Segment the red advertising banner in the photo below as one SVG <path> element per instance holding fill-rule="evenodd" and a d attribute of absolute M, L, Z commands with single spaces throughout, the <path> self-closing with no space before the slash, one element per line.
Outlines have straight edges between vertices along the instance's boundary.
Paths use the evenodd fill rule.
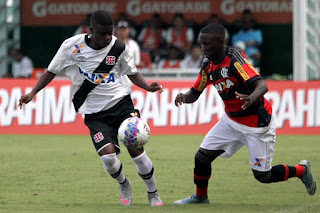
<path fill-rule="evenodd" d="M 82 115 L 75 114 L 71 100 L 72 95 L 71 88 L 71 82 L 67 80 L 54 80 L 48 86 L 38 93 L 33 101 L 23 107 L 21 110 L 17 108 L 20 96 L 31 90 L 37 80 L 14 79 L 1 79 L 0 84 L 0 134 L 54 134 L 77 135 L 86 135 L 90 133 L 84 124 Z M 223 103 L 214 87 L 208 87 L 194 104 L 188 104 L 177 107 L 174 104 L 174 99 L 178 93 L 189 90 L 193 82 L 191 81 L 160 81 L 164 89 L 164 93 L 148 93 L 136 87 L 133 87 L 132 96 L 136 108 L 140 110 L 142 118 L 147 121 L 150 126 L 152 135 L 177 134 L 205 134 L 218 120 L 222 115 L 224 111 Z M 277 130 L 278 134 L 291 134 L 320 135 L 320 81 L 301 82 L 283 81 L 267 81 L 269 90 L 265 97 L 271 101 L 277 121 Z"/>
<path fill-rule="evenodd" d="M 107 10 L 116 20 L 121 12 L 125 13 L 138 24 L 151 19 L 152 14 L 159 13 L 166 23 L 172 23 L 172 18 L 175 13 L 184 13 L 186 20 L 193 20 L 197 23 L 201 23 L 212 14 L 216 14 L 230 24 L 236 19 L 240 18 L 242 11 L 247 8 L 252 10 L 255 20 L 259 23 L 292 23 L 292 0 L 217 0 L 213 1 L 209 0 L 148 0 L 120 0 L 116 1 L 94 0 L 89 1 L 85 0 L 26 0 L 21 2 L 21 23 L 25 26 L 70 26 L 79 25 L 82 20 L 84 20 L 87 14 L 99 9 Z"/>

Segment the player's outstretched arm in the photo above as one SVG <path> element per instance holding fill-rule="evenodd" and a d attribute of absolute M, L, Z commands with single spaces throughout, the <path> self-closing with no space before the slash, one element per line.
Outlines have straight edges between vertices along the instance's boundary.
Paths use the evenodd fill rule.
<path fill-rule="evenodd" d="M 150 84 L 147 82 L 141 74 L 141 73 L 138 72 L 133 75 L 128 75 L 129 79 L 137 86 L 150 92 L 160 91 L 160 92 L 164 91 L 162 89 L 162 86 L 157 82 L 153 82 Z"/>
<path fill-rule="evenodd" d="M 199 98 L 200 94 L 201 93 L 197 94 L 195 93 L 191 90 L 189 90 L 189 91 L 183 94 L 183 93 L 178 94 L 176 97 L 175 102 L 175 104 L 178 108 L 178 106 L 183 104 L 186 103 L 192 103 L 194 102 Z"/>
<path fill-rule="evenodd" d="M 256 81 L 253 84 L 254 90 L 250 95 L 238 93 L 239 92 L 235 92 L 236 98 L 238 98 L 241 100 L 245 101 L 246 102 L 242 105 L 242 109 L 245 110 L 249 107 L 255 102 L 262 98 L 264 94 L 268 91 L 268 87 L 264 80 L 261 79 Z"/>
<path fill-rule="evenodd" d="M 51 73 L 52 72 L 45 71 L 41 76 L 34 87 L 31 91 L 31 92 L 21 96 L 20 100 L 19 101 L 19 106 L 21 110 L 23 104 L 26 104 L 32 100 L 33 98 L 37 93 L 38 92 L 48 84 L 52 81 L 51 80 L 55 77 L 55 74 Z"/>

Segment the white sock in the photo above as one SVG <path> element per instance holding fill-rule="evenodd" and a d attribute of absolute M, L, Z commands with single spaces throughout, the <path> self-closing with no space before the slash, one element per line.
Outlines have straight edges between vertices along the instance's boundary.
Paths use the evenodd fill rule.
<path fill-rule="evenodd" d="M 154 192 L 157 190 L 156 185 L 155 178 L 152 161 L 149 158 L 146 154 L 145 150 L 142 154 L 132 159 L 136 165 L 138 173 L 145 183 L 146 187 L 148 192 Z"/>
<path fill-rule="evenodd" d="M 114 154 L 109 154 L 101 156 L 100 157 L 103 162 L 103 165 L 104 167 L 110 175 L 120 183 L 123 183 L 125 180 L 126 179 L 124 174 L 122 171 L 122 165 L 119 159 L 117 158 L 116 153 L 112 153 Z"/>

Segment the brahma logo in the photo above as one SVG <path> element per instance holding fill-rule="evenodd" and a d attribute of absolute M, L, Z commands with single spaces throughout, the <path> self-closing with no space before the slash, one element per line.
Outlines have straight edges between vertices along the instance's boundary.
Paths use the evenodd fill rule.
<path fill-rule="evenodd" d="M 90 81 L 93 83 L 98 84 L 105 84 L 111 82 L 115 82 L 115 78 L 113 73 L 107 74 L 91 73 L 83 72 L 79 66 L 79 73 L 83 75 Z"/>
<path fill-rule="evenodd" d="M 107 56 L 106 59 L 106 64 L 109 65 L 115 65 L 116 57 L 114 56 Z"/>
<path fill-rule="evenodd" d="M 230 88 L 231 87 L 235 85 L 230 79 L 226 79 L 225 81 L 222 81 L 216 84 L 214 84 L 214 85 L 218 92 L 221 92 L 225 90 Z"/>

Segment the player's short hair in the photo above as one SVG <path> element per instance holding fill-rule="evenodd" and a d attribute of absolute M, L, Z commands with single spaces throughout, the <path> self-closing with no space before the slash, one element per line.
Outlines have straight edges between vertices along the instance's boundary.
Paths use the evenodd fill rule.
<path fill-rule="evenodd" d="M 90 24 L 91 26 L 96 25 L 109 26 L 114 24 L 111 16 L 107 11 L 103 10 L 96 10 L 91 16 L 90 20 Z"/>
<path fill-rule="evenodd" d="M 225 36 L 225 31 L 224 27 L 219 24 L 210 24 L 206 26 L 200 30 L 200 33 L 207 33 L 213 35 L 219 36 L 220 38 L 220 35 L 223 39 Z"/>

